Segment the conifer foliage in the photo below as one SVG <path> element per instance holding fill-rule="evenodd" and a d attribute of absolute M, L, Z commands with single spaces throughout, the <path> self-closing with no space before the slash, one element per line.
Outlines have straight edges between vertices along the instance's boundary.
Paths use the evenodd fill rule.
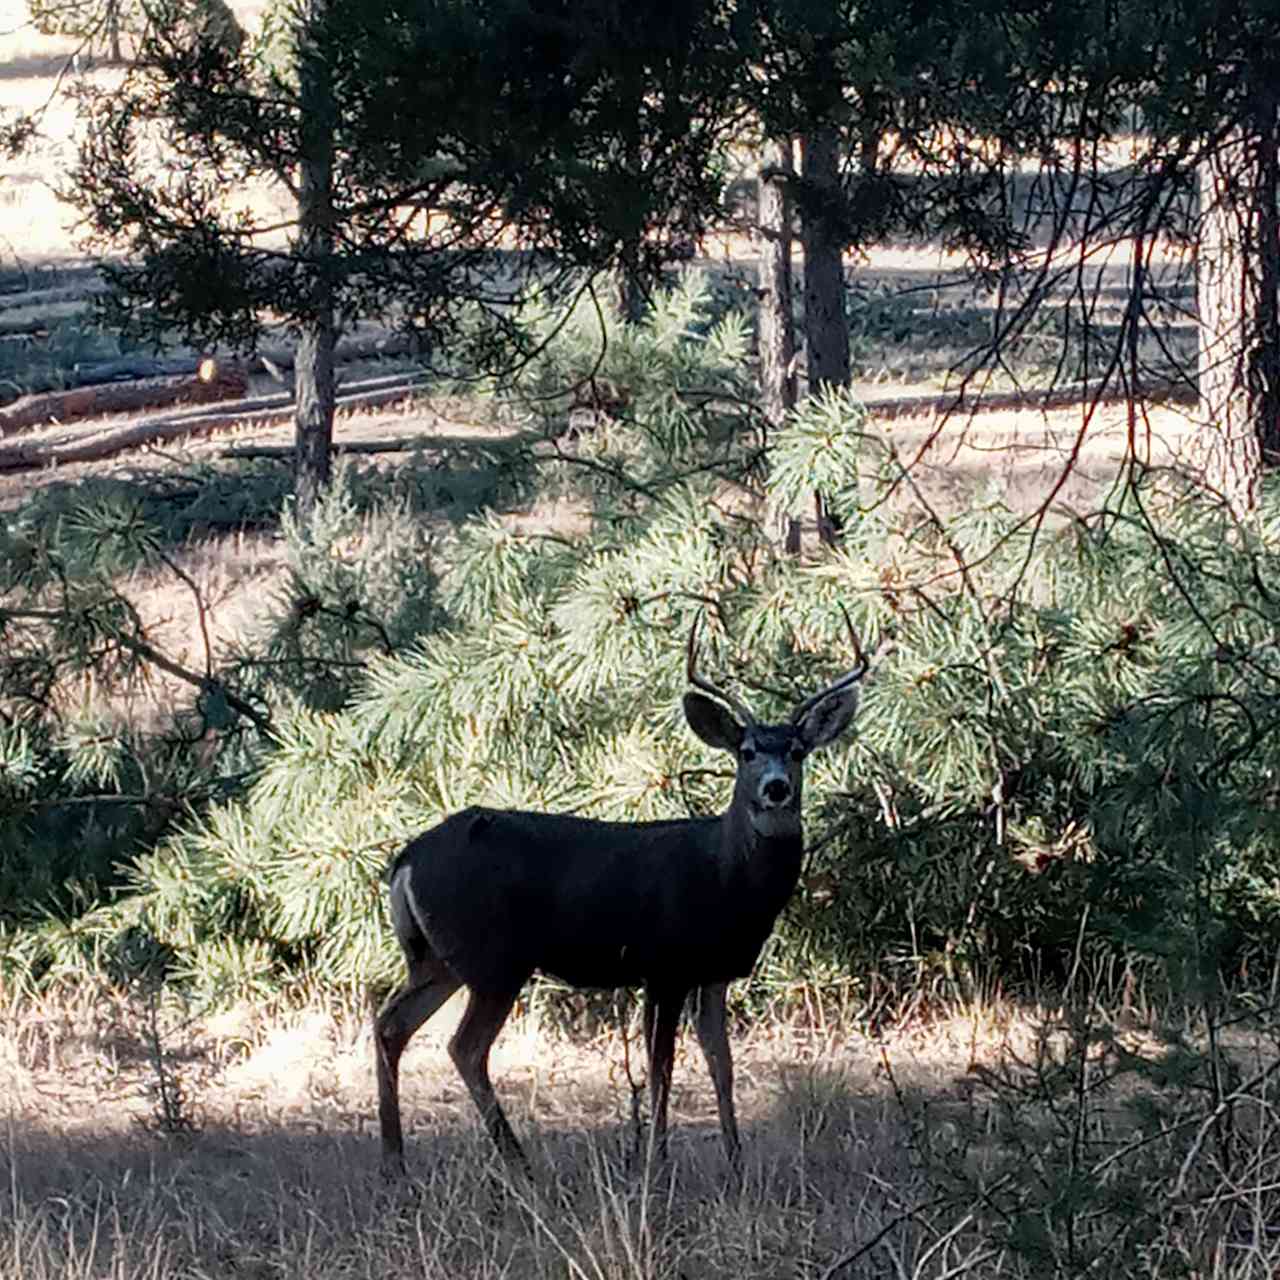
<path fill-rule="evenodd" d="M 755 979 L 759 995 L 798 979 L 851 986 L 870 999 L 881 980 L 919 992 L 1066 963 L 1081 945 L 1156 964 L 1172 984 L 1205 984 L 1269 947 L 1276 933 L 1274 738 L 1280 726 L 1280 514 L 1249 530 L 1167 478 L 1132 472 L 1101 512 L 1031 522 L 989 499 L 949 516 L 917 485 L 888 430 L 842 392 L 806 402 L 773 444 L 747 396 L 743 320 L 713 307 L 705 284 L 692 277 L 626 331 L 584 300 L 569 315 L 542 315 L 543 351 L 514 384 L 494 390 L 496 410 L 527 427 L 525 463 L 562 520 L 513 520 L 500 503 L 433 536 L 429 555 L 397 555 L 375 527 L 363 569 L 290 531 L 297 593 L 277 611 L 285 632 L 305 597 L 330 630 L 304 651 L 282 642 L 256 670 L 292 672 L 258 694 L 271 722 L 238 795 L 210 803 L 128 867 L 126 892 L 66 925 L 24 933 L 8 959 L 34 973 L 159 953 L 175 974 L 211 991 L 243 992 L 297 979 L 350 988 L 391 978 L 398 963 L 384 918 L 382 870 L 406 838 L 469 803 L 558 810 L 633 820 L 711 812 L 728 801 L 729 768 L 682 726 L 683 646 L 694 619 L 703 618 L 716 677 L 771 716 L 852 663 L 846 616 L 866 647 L 891 636 L 895 646 L 869 683 L 855 739 L 813 760 L 806 795 L 810 852 L 804 881 Z M 844 526 L 840 545 L 805 559 L 785 554 L 767 515 L 825 467 Z M 3 745 L 5 786 L 28 786 L 21 726 L 8 724 Z M 355 511 L 339 485 L 321 516 L 341 544 Z M 367 618 L 341 604 L 344 582 L 356 581 Z M 410 512 L 383 510 L 403 536 Z"/>

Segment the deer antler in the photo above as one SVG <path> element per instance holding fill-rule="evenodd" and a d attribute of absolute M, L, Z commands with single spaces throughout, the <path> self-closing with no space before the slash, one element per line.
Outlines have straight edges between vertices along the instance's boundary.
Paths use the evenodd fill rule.
<path fill-rule="evenodd" d="M 757 722 L 750 710 L 737 698 L 712 684 L 697 674 L 696 665 L 698 651 L 697 632 L 701 618 L 700 614 L 695 620 L 690 632 L 687 644 L 687 656 L 686 673 L 689 684 L 723 703 L 737 715 L 745 727 L 754 726 Z"/>
<path fill-rule="evenodd" d="M 871 660 L 864 652 L 847 611 L 841 603 L 840 608 L 846 624 L 857 661 L 857 665 L 830 685 L 807 698 L 796 707 L 791 716 L 791 724 L 798 724 L 812 709 L 825 700 L 842 692 L 863 679 L 869 669 Z"/>

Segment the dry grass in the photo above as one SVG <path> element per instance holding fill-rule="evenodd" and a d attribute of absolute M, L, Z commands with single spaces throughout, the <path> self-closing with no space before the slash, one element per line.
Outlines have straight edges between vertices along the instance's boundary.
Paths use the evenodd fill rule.
<path fill-rule="evenodd" d="M 74 102 L 65 90 L 78 78 L 109 88 L 121 81 L 123 70 L 100 65 L 79 74 L 72 70 L 69 59 L 82 48 L 79 39 L 42 35 L 30 23 L 25 0 L 0 0 L 0 112 L 14 110 L 39 115 L 39 139 L 20 158 L 6 163 L 0 183 L 0 255 L 12 257 L 22 265 L 75 258 L 83 252 L 78 211 L 57 197 L 76 154 L 77 123 Z M 278 223 L 290 206 L 283 190 L 261 182 L 230 192 L 227 209 L 246 209 L 264 224 Z M 252 29 L 266 6 L 257 0 L 230 4 L 245 28 Z"/>
<path fill-rule="evenodd" d="M 1031 408 L 929 418 L 872 421 L 869 431 L 884 433 L 909 468 L 915 488 L 941 516 L 968 509 L 977 493 L 1000 499 L 1016 513 L 1033 513 L 1048 501 L 1054 509 L 1086 514 L 1099 509 L 1115 486 L 1125 463 L 1133 458 L 1152 468 L 1168 468 L 1194 474 L 1202 468 L 1193 450 L 1199 426 L 1191 410 L 1171 405 L 1141 406 L 1132 439 L 1125 405 L 1083 406 L 1047 411 Z"/>
<path fill-rule="evenodd" d="M 1037 1019 L 1006 1004 L 983 1006 L 873 1041 L 849 1028 L 759 1024 L 737 1036 L 738 1098 L 747 1150 L 743 1186 L 731 1186 L 720 1149 L 710 1087 L 690 1036 L 682 1041 L 673 1094 L 673 1152 L 669 1166 L 645 1170 L 633 1124 L 629 1070 L 637 1048 L 616 1032 L 579 1045 L 543 1033 L 532 1013 L 512 1021 L 494 1053 L 495 1080 L 535 1165 L 532 1180 L 511 1181 L 493 1158 L 444 1049 L 458 1007 L 449 1007 L 414 1041 L 404 1061 L 411 1178 L 399 1186 L 380 1179 L 370 1047 L 362 1011 L 245 1009 L 188 1022 L 181 1008 L 82 995 L 11 1005 L 0 1019 L 0 1087 L 8 1105 L 0 1147 L 0 1271 L 11 1280 L 157 1280 L 165 1278 L 534 1277 L 923 1277 L 1047 1275 L 993 1242 L 976 1227 L 976 1203 L 940 1198 L 923 1171 L 919 1107 L 935 1116 L 929 1143 L 971 1141 L 967 1164 L 996 1158 L 1009 1135 L 975 1115 L 974 1072 L 1032 1052 Z M 1264 1221 L 1258 1231 L 1199 1242 L 1196 1255 L 1215 1260 L 1205 1274 L 1262 1277 L 1278 1259 Z M 164 1075 L 183 1090 L 183 1124 L 159 1124 L 152 1018 L 163 1029 Z M 1137 1254 L 1123 1266 L 1123 1274 L 1147 1274 Z M 1261 1147 L 1276 1136 L 1273 1122 L 1255 1137 Z"/>
<path fill-rule="evenodd" d="M 5 163 L 0 190 L 0 251 L 23 264 L 75 256 L 77 241 L 75 227 L 79 214 L 55 195 L 75 155 L 75 109 L 66 93 L 68 61 L 79 45 L 73 38 L 42 36 L 30 23 L 25 0 L 0 0 L 0 111 L 20 111 L 39 115 L 39 140 L 20 157 Z M 96 72 L 107 84 L 116 72 Z"/>
<path fill-rule="evenodd" d="M 174 559 L 190 582 L 180 582 L 170 569 L 160 566 L 132 575 L 118 587 L 136 606 L 150 641 L 179 663 L 191 669 L 206 670 L 206 660 L 214 667 L 226 661 L 230 648 L 259 629 L 267 600 L 276 589 L 283 590 L 288 571 L 281 537 L 271 532 L 241 532 L 231 535 L 197 540 L 175 550 Z"/>
<path fill-rule="evenodd" d="M 619 1035 L 578 1046 L 540 1034 L 531 1014 L 513 1022 L 494 1054 L 495 1079 L 536 1166 L 532 1184 L 509 1184 L 492 1160 L 444 1047 L 456 1009 L 448 1009 L 413 1043 L 404 1063 L 413 1178 L 401 1188 L 379 1180 L 371 1059 L 362 1019 L 313 1010 L 271 1017 L 249 1009 L 183 1026 L 177 1009 L 164 1010 L 170 1072 L 185 1088 L 193 1128 L 176 1134 L 158 1130 L 145 1011 L 105 998 L 65 998 L 10 1008 L 0 1035 L 0 1081 L 8 1106 L 0 1152 L 0 1269 L 13 1280 L 189 1276 L 505 1276 L 812 1275 L 886 1226 L 913 1198 L 915 1184 L 903 1121 L 879 1066 L 880 1050 L 859 1037 L 776 1026 L 754 1030 L 738 1041 L 739 1101 L 748 1142 L 744 1186 L 739 1194 L 727 1182 L 709 1083 L 689 1037 L 683 1042 L 673 1094 L 673 1160 L 646 1180 L 634 1167 L 628 1052 Z M 927 1043 L 917 1033 L 885 1050 L 919 1087 L 946 1092 L 965 1069 L 971 1036 L 958 1022 Z M 910 1275 L 919 1241 L 904 1230 L 892 1245 Z"/>

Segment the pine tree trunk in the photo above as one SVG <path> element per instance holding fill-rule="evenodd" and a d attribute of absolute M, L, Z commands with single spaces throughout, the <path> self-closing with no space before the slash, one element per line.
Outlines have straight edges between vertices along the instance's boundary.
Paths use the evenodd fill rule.
<path fill-rule="evenodd" d="M 646 300 L 636 265 L 637 256 L 633 251 L 625 250 L 612 276 L 614 309 L 625 325 L 637 325 L 643 317 Z"/>
<path fill-rule="evenodd" d="M 770 431 L 781 429 L 796 403 L 796 341 L 793 304 L 793 262 L 789 182 L 794 176 L 793 150 L 790 138 L 769 140 L 762 149 L 757 184 L 757 236 L 759 251 L 757 342 L 759 355 L 762 409 Z M 793 513 L 779 512 L 784 544 L 789 555 L 801 553 L 801 520 Z"/>
<path fill-rule="evenodd" d="M 823 387 L 848 387 L 851 373 L 842 253 L 841 216 L 843 202 L 839 171 L 839 136 L 833 126 L 819 125 L 802 140 L 802 179 L 805 190 L 802 230 L 804 253 L 804 326 L 807 358 L 808 394 L 813 395 Z M 835 545 L 838 531 L 828 513 L 823 495 L 815 490 L 814 503 L 819 540 L 826 545 Z"/>
<path fill-rule="evenodd" d="M 1262 466 L 1270 470 L 1280 466 L 1280 204 L 1280 86 L 1275 85 L 1273 72 L 1258 77 L 1253 98 L 1254 118 L 1258 133 L 1258 180 L 1257 184 L 1259 305 L 1257 333 L 1250 373 L 1259 402 L 1257 422 Z"/>
<path fill-rule="evenodd" d="M 1280 271 L 1280 219 L 1277 212 L 1277 182 L 1280 172 L 1276 90 L 1260 81 L 1253 96 L 1251 128 L 1232 131 L 1201 165 L 1197 281 L 1199 316 L 1199 384 L 1203 463 L 1206 481 L 1223 496 L 1238 519 L 1255 512 L 1262 470 L 1280 464 Z"/>
<path fill-rule="evenodd" d="M 121 36 L 120 0 L 108 0 L 105 19 L 105 24 L 108 40 L 108 57 L 111 65 L 118 66 L 124 63 Z"/>
<path fill-rule="evenodd" d="M 296 251 L 309 278 L 310 292 L 306 314 L 300 318 L 295 370 L 296 395 L 294 481 L 296 511 L 305 520 L 331 479 L 335 390 L 334 357 L 336 338 L 333 239 L 333 167 L 334 157 L 333 102 L 328 68 L 317 45 L 317 36 L 326 18 L 329 0 L 305 0 L 299 42 L 299 72 L 303 154 L 299 174 L 299 230 Z"/>
<path fill-rule="evenodd" d="M 758 213 L 759 273 L 758 343 L 763 411 L 771 429 L 778 430 L 796 402 L 795 351 L 795 329 L 793 312 L 791 206 L 787 184 L 793 172 L 791 139 L 769 141 L 763 149 L 757 187 Z"/>
<path fill-rule="evenodd" d="M 294 467 L 294 486 L 296 511 L 306 518 L 332 479 L 332 444 L 335 401 L 334 357 L 335 333 L 331 312 L 328 318 L 316 317 L 304 322 L 300 329 L 296 360 L 296 393 Z"/>
<path fill-rule="evenodd" d="M 839 167 L 838 135 L 834 127 L 819 126 L 805 137 L 802 144 L 802 179 L 807 193 L 803 209 L 802 237 L 804 252 L 804 304 L 809 394 L 824 386 L 847 387 L 850 380 L 850 361 L 840 229 L 842 201 Z"/>

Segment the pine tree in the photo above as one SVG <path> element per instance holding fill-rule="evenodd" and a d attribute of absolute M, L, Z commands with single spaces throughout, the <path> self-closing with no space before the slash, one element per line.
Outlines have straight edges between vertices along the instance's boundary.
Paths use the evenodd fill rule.
<path fill-rule="evenodd" d="M 621 252 L 641 276 L 697 232 L 716 203 L 717 166 L 734 70 L 728 17 L 713 5 L 691 5 L 660 16 L 611 0 L 585 5 L 462 4 L 332 3 L 269 7 L 259 30 L 237 45 L 211 37 L 198 22 L 205 0 L 168 0 L 154 11 L 123 87 L 82 90 L 84 132 L 79 164 L 68 187 L 103 249 L 118 254 L 104 270 L 118 291 L 106 304 L 112 320 L 153 342 L 180 336 L 200 346 L 253 347 L 270 315 L 290 325 L 299 343 L 297 497 L 308 510 L 327 481 L 332 431 L 332 346 L 355 317 L 379 318 L 416 332 L 442 368 L 517 365 L 529 348 L 510 321 L 520 297 L 577 285 L 580 270 L 604 271 Z M 276 187 L 292 208 L 283 223 L 226 198 L 253 181 Z"/>

